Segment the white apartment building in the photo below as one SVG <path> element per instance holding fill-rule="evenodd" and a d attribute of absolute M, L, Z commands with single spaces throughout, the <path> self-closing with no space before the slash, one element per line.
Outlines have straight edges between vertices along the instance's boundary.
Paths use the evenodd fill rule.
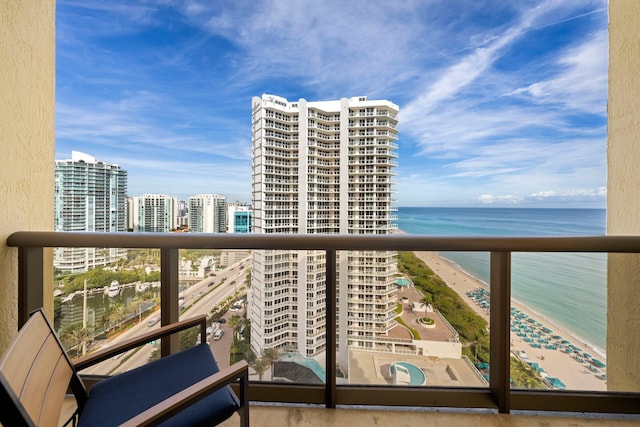
<path fill-rule="evenodd" d="M 168 232 L 175 229 L 177 225 L 177 219 L 178 199 L 169 195 L 159 194 L 145 194 L 140 196 L 136 196 L 132 198 L 132 206 L 130 215 L 133 219 L 133 231 L 138 232 Z"/>
<path fill-rule="evenodd" d="M 55 160 L 54 231 L 75 231 L 120 232 L 127 231 L 125 197 L 127 189 L 127 172 L 115 164 L 104 163 L 85 153 L 72 151 L 72 158 L 68 160 Z M 64 272 L 79 272 L 86 271 L 100 265 L 106 265 L 126 255 L 126 250 L 115 248 L 54 248 L 54 267 Z"/>
<path fill-rule="evenodd" d="M 227 230 L 227 202 L 224 196 L 213 194 L 197 194 L 199 195 L 190 196 L 188 200 L 188 208 L 189 228 L 191 232 L 220 233 L 225 233 Z"/>
<path fill-rule="evenodd" d="M 302 99 L 294 103 L 278 96 L 265 95 L 252 99 L 252 163 L 253 233 L 389 234 L 395 227 L 394 180 L 397 153 L 397 105 L 385 100 L 368 100 L 365 96 L 332 101 L 308 102 Z M 252 324 L 251 344 L 254 351 L 274 347 L 311 357 L 321 354 L 326 347 L 325 324 L 325 252 L 254 251 L 252 285 L 249 291 L 249 314 Z M 396 268 L 395 252 L 354 252 L 342 251 L 338 253 L 339 311 L 338 360 L 343 370 L 347 369 L 348 347 L 373 348 L 377 338 L 385 336 L 396 324 Z"/>

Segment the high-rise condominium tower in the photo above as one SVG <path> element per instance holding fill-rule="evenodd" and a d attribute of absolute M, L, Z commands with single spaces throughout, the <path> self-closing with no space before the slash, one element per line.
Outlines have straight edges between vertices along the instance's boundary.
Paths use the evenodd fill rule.
<path fill-rule="evenodd" d="M 117 165 L 101 162 L 84 153 L 73 151 L 71 160 L 55 160 L 55 198 L 54 231 L 77 231 L 118 232 L 127 230 L 125 198 L 127 187 L 127 172 Z M 54 252 L 54 266 L 61 271 L 70 272 L 78 272 L 87 270 L 99 265 L 105 265 L 126 254 L 125 249 L 111 248 L 56 248 Z"/>
<path fill-rule="evenodd" d="M 133 197 L 132 210 L 131 214 L 133 218 L 133 230 L 139 232 L 168 232 L 175 229 L 177 225 L 178 207 L 178 201 L 176 197 L 160 194 L 143 194 L 145 195 Z"/>
<path fill-rule="evenodd" d="M 386 100 L 369 100 L 365 97 L 345 98 L 334 101 L 308 102 L 303 99 L 293 103 L 271 94 L 252 99 L 252 186 L 255 233 L 389 234 L 395 227 L 393 200 L 396 150 L 398 106 Z M 309 357 L 322 353 L 326 347 L 325 322 L 325 253 L 309 251 L 254 251 L 252 285 L 249 291 L 249 314 L 252 324 L 251 343 L 255 352 L 271 347 L 298 352 Z M 384 336 L 396 325 L 395 302 L 397 264 L 394 258 L 395 252 L 358 252 L 340 251 L 338 255 L 338 360 L 345 371 L 348 347 L 375 348 L 377 337 Z"/>
<path fill-rule="evenodd" d="M 227 202 L 224 196 L 212 194 L 200 194 L 189 197 L 188 204 L 189 230 L 193 232 L 218 233 L 223 233 L 227 231 Z"/>

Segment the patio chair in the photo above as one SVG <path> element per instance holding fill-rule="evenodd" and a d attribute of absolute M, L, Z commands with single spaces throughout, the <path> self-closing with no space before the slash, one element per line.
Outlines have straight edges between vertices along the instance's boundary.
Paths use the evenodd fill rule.
<path fill-rule="evenodd" d="M 247 396 L 248 366 L 244 360 L 220 371 L 206 340 L 206 316 L 178 322 L 120 343 L 115 346 L 92 353 L 72 363 L 42 310 L 36 310 L 20 331 L 0 361 L 0 423 L 5 426 L 57 426 L 60 420 L 61 408 L 69 389 L 75 397 L 77 409 L 65 425 L 71 422 L 79 427 L 124 425 L 129 426 L 153 425 L 172 426 L 211 426 L 226 420 L 235 412 L 239 412 L 241 425 L 249 426 L 249 408 Z M 189 349 L 164 357 L 140 367 L 99 381 L 88 391 L 77 371 L 149 342 L 199 324 L 201 343 Z M 229 385 L 239 379 L 239 397 L 234 392 Z"/>

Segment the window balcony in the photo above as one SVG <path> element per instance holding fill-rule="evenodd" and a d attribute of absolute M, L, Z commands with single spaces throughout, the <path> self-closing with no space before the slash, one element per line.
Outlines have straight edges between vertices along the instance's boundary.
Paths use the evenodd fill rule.
<path fill-rule="evenodd" d="M 19 324 L 24 324 L 30 311 L 44 305 L 45 297 L 42 285 L 45 268 L 43 264 L 45 248 L 65 247 L 134 248 L 159 249 L 161 269 L 161 324 L 168 324 L 179 319 L 179 256 L 178 249 L 312 250 L 325 251 L 327 280 L 324 325 L 328 336 L 338 336 L 337 254 L 341 251 L 463 251 L 490 253 L 490 374 L 488 386 L 461 387 L 403 386 L 384 384 L 362 384 L 337 381 L 337 358 L 338 348 L 336 340 L 327 340 L 324 354 L 326 370 L 322 384 L 253 382 L 250 388 L 250 399 L 255 402 L 281 402 L 295 404 L 323 405 L 327 407 L 361 405 L 377 407 L 411 407 L 482 408 L 501 413 L 516 411 L 544 411 L 640 414 L 640 392 L 538 390 L 514 389 L 510 385 L 511 258 L 513 253 L 528 252 L 588 252 L 640 254 L 640 237 L 621 236 L 548 238 L 446 238 L 405 235 L 381 236 L 238 235 L 149 233 L 90 233 L 26 232 L 13 233 L 7 240 L 7 246 L 19 248 L 19 263 L 18 316 Z M 165 338 L 161 344 L 161 354 L 169 354 L 177 350 L 177 339 Z M 366 334 L 372 331 L 368 325 L 361 328 L 358 333 Z M 363 335 L 362 344 L 378 345 Z M 388 328 L 378 325 L 373 331 L 389 332 Z M 350 346 L 361 338 L 349 335 Z"/>

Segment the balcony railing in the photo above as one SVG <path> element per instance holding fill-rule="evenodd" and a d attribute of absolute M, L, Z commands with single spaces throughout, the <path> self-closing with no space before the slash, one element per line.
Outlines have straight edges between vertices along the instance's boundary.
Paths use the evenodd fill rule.
<path fill-rule="evenodd" d="M 326 382 L 320 386 L 285 383 L 251 383 L 250 399 L 254 401 L 271 401 L 293 403 L 322 404 L 331 409 L 339 405 L 368 405 L 430 407 L 489 408 L 505 413 L 515 410 L 533 410 L 617 413 L 640 413 L 640 393 L 616 392 L 511 390 L 510 385 L 510 356 L 511 258 L 512 252 L 575 252 L 640 253 L 640 237 L 617 236 L 581 237 L 491 238 L 487 237 L 453 238 L 404 235 L 372 236 L 302 235 L 236 235 L 181 233 L 174 234 L 146 233 L 26 232 L 12 233 L 6 244 L 19 249 L 18 315 L 20 326 L 26 321 L 29 312 L 44 305 L 44 247 L 159 248 L 161 252 L 161 324 L 167 324 L 178 320 L 178 281 L 179 249 L 255 249 L 278 250 L 326 250 L 326 276 L 329 285 L 326 289 L 326 336 L 337 336 L 336 251 L 469 251 L 490 252 L 490 378 L 488 388 L 457 388 L 345 385 L 336 385 L 336 340 L 328 340 L 326 344 Z M 162 341 L 161 352 L 164 356 L 177 350 L 177 340 Z"/>

